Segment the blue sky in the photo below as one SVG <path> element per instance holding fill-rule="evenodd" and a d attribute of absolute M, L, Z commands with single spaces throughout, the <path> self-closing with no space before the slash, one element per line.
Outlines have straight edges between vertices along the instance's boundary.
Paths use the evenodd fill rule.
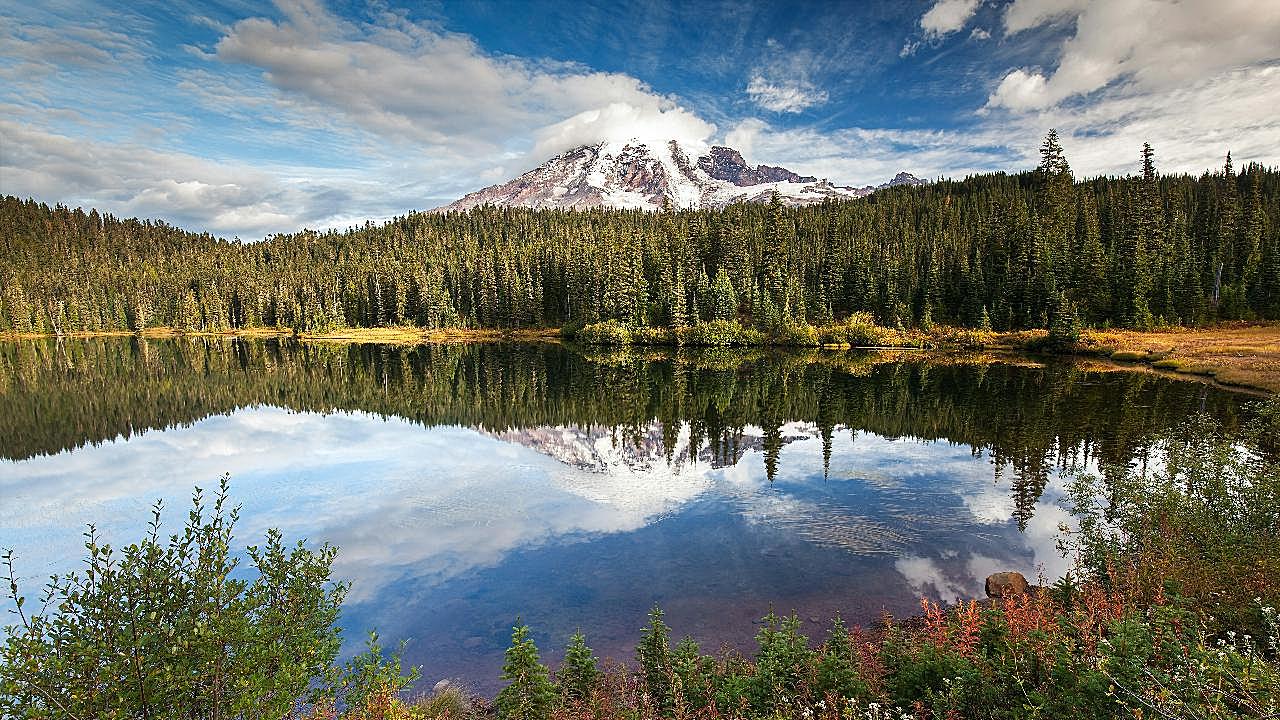
<path fill-rule="evenodd" d="M 901 169 L 929 178 L 1032 166 L 1040 136 L 1057 126 L 1078 176 L 1131 172 L 1142 141 L 1153 143 L 1162 170 L 1198 172 L 1216 165 L 1228 149 L 1240 160 L 1276 164 L 1280 139 L 1280 5 L 1273 0 L 922 0 L 915 2 L 452 2 L 403 5 L 384 2 L 285 0 L 276 3 L 47 0 L 39 3 L 0 0 L 0 192 L 67 204 L 96 206 L 120 215 L 158 217 L 197 230 L 249 239 L 305 227 L 339 227 L 432 207 L 532 168 L 556 152 L 601 139 L 678 139 L 695 149 L 719 142 L 737 147 L 750 162 L 777 164 L 846 184 L 880 183 Z"/>

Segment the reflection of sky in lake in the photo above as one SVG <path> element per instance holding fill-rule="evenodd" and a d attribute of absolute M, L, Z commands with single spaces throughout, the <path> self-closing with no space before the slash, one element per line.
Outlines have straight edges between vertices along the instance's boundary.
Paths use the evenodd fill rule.
<path fill-rule="evenodd" d="M 1004 568 L 1055 575 L 1064 567 L 1054 548 L 1056 527 L 1065 517 L 1056 480 L 1041 499 L 1025 533 L 1017 532 L 1008 484 L 994 482 L 991 463 L 965 446 L 837 432 L 828 477 L 824 480 L 821 441 L 804 425 L 787 425 L 776 482 L 769 485 L 760 451 L 748 451 L 737 463 L 721 468 L 637 460 L 596 435 L 547 429 L 564 446 L 587 444 L 604 468 L 582 469 L 521 445 L 464 428 L 423 426 L 358 413 L 325 415 L 258 408 L 69 452 L 0 464 L 0 546 L 13 547 L 31 596 L 43 576 L 75 567 L 84 524 L 94 521 L 108 542 L 122 544 L 138 538 L 155 499 L 164 499 L 169 530 L 184 518 L 192 485 L 214 488 L 218 475 L 232 473 L 232 498 L 243 505 L 238 541 L 256 543 L 267 527 L 280 527 L 287 537 L 331 542 L 341 547 L 334 574 L 354 582 L 343 622 L 349 642 L 375 626 L 386 639 L 411 638 L 406 658 L 424 665 L 427 679 L 456 674 L 491 690 L 514 617 L 521 614 L 551 657 L 578 626 L 591 630 L 589 640 L 600 655 L 628 658 L 648 607 L 661 602 L 677 634 L 691 633 L 707 647 L 748 643 L 756 619 L 772 606 L 824 621 L 838 611 L 850 622 L 869 622 L 883 610 L 909 613 L 921 594 L 946 600 L 979 595 L 985 575 Z"/>

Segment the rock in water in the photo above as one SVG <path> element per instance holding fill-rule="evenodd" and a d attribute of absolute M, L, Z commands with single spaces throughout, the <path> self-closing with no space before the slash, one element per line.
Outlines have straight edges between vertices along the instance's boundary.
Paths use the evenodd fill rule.
<path fill-rule="evenodd" d="M 985 590 L 988 597 L 993 598 L 1010 597 L 1027 593 L 1029 585 L 1024 576 L 1018 572 L 998 572 L 987 577 L 985 584 Z"/>

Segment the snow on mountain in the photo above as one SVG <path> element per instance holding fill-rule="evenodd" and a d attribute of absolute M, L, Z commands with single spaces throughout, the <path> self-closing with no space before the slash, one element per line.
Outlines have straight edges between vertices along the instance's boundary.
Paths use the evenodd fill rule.
<path fill-rule="evenodd" d="M 625 142 L 604 142 L 567 151 L 511 181 L 473 192 L 437 211 L 464 211 L 485 205 L 543 208 L 591 208 L 658 209 L 668 202 L 675 208 L 721 207 L 738 202 L 768 202 L 775 192 L 787 206 L 813 205 L 829 198 L 857 198 L 887 187 L 925 182 L 904 171 L 884 185 L 858 188 L 835 185 L 824 179 L 800 175 L 779 166 L 748 166 L 738 151 L 718 145 L 694 162 L 677 141 L 650 143 L 633 140 Z"/>

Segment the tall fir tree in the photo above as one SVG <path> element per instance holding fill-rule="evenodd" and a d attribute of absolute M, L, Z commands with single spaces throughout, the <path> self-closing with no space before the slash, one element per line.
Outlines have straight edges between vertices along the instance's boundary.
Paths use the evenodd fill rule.
<path fill-rule="evenodd" d="M 510 647 L 506 650 L 501 679 L 509 683 L 495 697 L 494 704 L 500 718 L 504 720 L 547 720 L 550 716 L 556 700 L 556 690 L 551 682 L 548 668 L 541 663 L 536 646 L 530 636 L 529 626 L 521 624 L 518 619 L 513 631 Z"/>

